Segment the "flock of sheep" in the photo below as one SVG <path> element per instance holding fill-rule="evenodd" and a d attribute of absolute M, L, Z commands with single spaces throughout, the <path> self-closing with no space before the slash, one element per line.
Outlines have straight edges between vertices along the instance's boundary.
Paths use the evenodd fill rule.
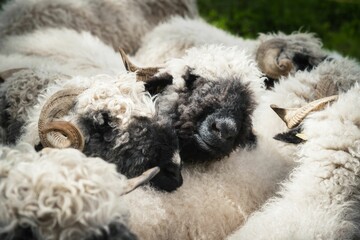
<path fill-rule="evenodd" d="M 0 239 L 12 240 L 29 239 L 127 239 L 341 239 L 360 239 L 360 63 L 322 48 L 321 41 L 311 33 L 263 34 L 252 40 L 231 35 L 208 24 L 198 16 L 195 0 L 10 0 L 4 5 L 0 18 Z"/>

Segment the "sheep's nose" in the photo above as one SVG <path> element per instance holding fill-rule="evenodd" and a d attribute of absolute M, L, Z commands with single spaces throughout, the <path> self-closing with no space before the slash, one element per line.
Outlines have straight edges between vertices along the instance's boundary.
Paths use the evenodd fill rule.
<path fill-rule="evenodd" d="M 216 118 L 210 125 L 210 131 L 214 134 L 218 136 L 220 138 L 224 140 L 229 140 L 233 139 L 236 135 L 237 133 L 236 124 L 234 120 L 230 118 Z"/>

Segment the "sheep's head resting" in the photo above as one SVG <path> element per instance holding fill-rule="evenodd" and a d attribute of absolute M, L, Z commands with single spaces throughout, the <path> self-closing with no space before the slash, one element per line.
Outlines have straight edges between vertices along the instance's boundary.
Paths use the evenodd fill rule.
<path fill-rule="evenodd" d="M 236 79 L 219 79 L 219 81 L 210 81 L 200 76 L 194 75 L 190 72 L 183 77 L 186 82 L 186 87 L 177 90 L 178 98 L 172 108 L 164 107 L 158 110 L 159 114 L 166 118 L 170 117 L 179 139 L 181 159 L 186 162 L 205 162 L 220 159 L 229 154 L 236 148 L 250 146 L 256 143 L 256 138 L 252 131 L 252 124 L 251 117 L 255 104 L 253 100 L 252 94 L 247 85 Z M 158 104 L 159 108 L 165 105 L 162 101 L 167 98 L 167 94 L 174 94 L 173 89 L 170 89 L 159 96 Z"/>
<path fill-rule="evenodd" d="M 100 96 L 103 90 L 112 92 L 110 88 L 102 89 L 96 86 L 92 89 L 64 89 L 51 96 L 43 107 L 38 124 L 40 138 L 43 147 L 52 147 L 63 148 L 72 147 L 83 151 L 87 156 L 100 157 L 109 162 L 116 164 L 118 171 L 128 177 L 134 177 L 153 167 L 160 167 L 160 172 L 149 182 L 156 187 L 168 191 L 172 191 L 182 185 L 181 166 L 178 147 L 178 140 L 172 126 L 159 124 L 156 116 L 148 115 L 129 116 L 124 125 L 118 116 L 122 110 L 118 107 L 116 98 L 122 97 L 109 94 L 110 102 L 107 97 Z M 89 97 L 89 91 L 96 91 L 96 97 Z M 107 105 L 114 105 L 112 108 L 116 113 L 106 108 Z M 89 108 L 88 103 L 95 102 L 95 106 Z M 147 108 L 145 102 L 143 108 L 144 112 Z M 87 106 L 88 110 L 80 104 Z M 139 97 L 138 101 L 144 101 Z M 136 111 L 141 112 L 141 108 Z"/>
<path fill-rule="evenodd" d="M 240 68 L 240 74 L 237 67 L 231 68 L 239 62 L 231 62 L 232 56 L 226 56 L 230 59 L 218 58 L 219 66 L 224 66 L 226 69 L 220 69 L 220 73 L 215 73 L 211 70 L 196 52 L 191 53 L 203 61 L 197 61 L 190 56 L 182 60 L 173 59 L 163 68 L 149 68 L 157 69 L 148 79 L 163 84 L 163 90 L 157 96 L 157 114 L 163 123 L 171 123 L 175 130 L 179 139 L 181 160 L 185 162 L 207 162 L 220 159 L 229 154 L 237 147 L 243 147 L 252 145 L 256 142 L 256 138 L 252 131 L 251 115 L 255 105 L 251 91 L 248 85 L 243 82 L 240 76 L 246 76 L 251 75 L 252 80 L 257 80 L 257 69 L 242 53 L 233 48 L 225 49 L 220 46 L 210 47 L 216 51 L 211 53 L 210 61 L 220 54 L 229 53 L 239 57 L 240 61 L 244 60 Z M 136 67 L 123 55 L 124 64 L 128 71 L 133 71 L 138 74 L 147 69 Z M 188 64 L 190 57 L 194 66 L 199 66 L 198 70 L 206 75 L 197 74 Z M 209 55 L 207 49 L 197 49 L 202 54 Z M 231 72 L 236 70 L 238 75 L 234 76 Z M 226 72 L 229 66 L 230 71 Z"/>

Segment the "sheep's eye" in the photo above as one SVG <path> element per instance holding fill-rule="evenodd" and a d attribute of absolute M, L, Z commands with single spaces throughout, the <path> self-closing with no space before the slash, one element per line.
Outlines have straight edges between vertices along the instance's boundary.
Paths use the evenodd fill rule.
<path fill-rule="evenodd" d="M 192 85 L 200 76 L 197 75 L 192 73 L 192 69 L 189 68 L 186 72 L 182 77 L 185 81 L 188 88 L 192 86 Z"/>
<path fill-rule="evenodd" d="M 152 77 L 145 85 L 145 89 L 152 95 L 155 95 L 163 91 L 168 85 L 172 84 L 173 80 L 173 76 L 167 73 L 164 73 L 157 76 Z"/>

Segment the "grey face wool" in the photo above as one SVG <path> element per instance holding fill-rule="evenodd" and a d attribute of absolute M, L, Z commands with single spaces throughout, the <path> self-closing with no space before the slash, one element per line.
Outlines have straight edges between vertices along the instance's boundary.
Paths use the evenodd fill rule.
<path fill-rule="evenodd" d="M 159 108 L 159 115 L 164 118 L 168 118 L 172 123 L 179 139 L 181 160 L 185 162 L 205 162 L 218 160 L 229 154 L 238 147 L 244 147 L 256 144 L 256 138 L 252 131 L 251 115 L 254 109 L 255 105 L 252 92 L 247 85 L 236 79 L 220 79 L 217 81 L 210 81 L 205 78 L 194 75 L 190 72 L 184 76 L 185 83 L 185 87 L 177 90 L 165 90 L 158 98 L 159 103 L 168 94 L 177 94 L 178 98 L 170 108 L 163 109 Z"/>

